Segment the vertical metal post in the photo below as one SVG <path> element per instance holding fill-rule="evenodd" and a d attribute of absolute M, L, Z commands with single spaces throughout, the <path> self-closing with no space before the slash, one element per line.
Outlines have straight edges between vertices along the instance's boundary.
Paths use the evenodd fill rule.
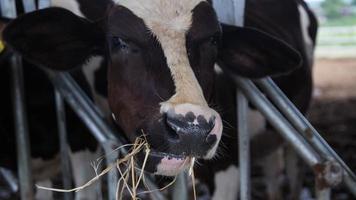
<path fill-rule="evenodd" d="M 238 130 L 238 134 L 239 156 L 240 179 L 240 199 L 245 200 L 251 200 L 251 195 L 250 164 L 250 138 L 248 130 L 247 119 L 248 104 L 247 100 L 241 91 L 237 91 L 237 98 Z"/>
<path fill-rule="evenodd" d="M 182 172 L 184 173 L 179 174 L 176 181 L 174 185 L 172 197 L 172 200 L 188 200 L 187 183 L 187 173 L 186 173 Z"/>
<path fill-rule="evenodd" d="M 26 13 L 31 12 L 36 10 L 36 5 L 34 0 L 22 0 L 23 6 L 24 6 L 24 10 Z"/>
<path fill-rule="evenodd" d="M 11 18 L 12 19 L 16 18 L 17 13 L 16 11 L 16 7 L 15 0 L 0 0 L 1 13 L 3 17 Z"/>
<path fill-rule="evenodd" d="M 112 170 L 108 173 L 107 177 L 108 191 L 108 200 L 116 200 L 116 196 L 117 184 L 119 179 L 119 175 L 118 170 Z M 119 157 L 120 152 L 116 151 L 117 152 L 113 152 L 113 148 L 114 150 L 116 147 L 116 143 L 112 141 L 107 141 L 106 143 L 102 145 L 103 148 L 106 156 L 106 160 L 107 166 L 108 166 L 116 162 Z"/>
<path fill-rule="evenodd" d="M 51 0 L 38 0 L 38 9 L 42 9 L 47 8 L 51 6 Z"/>
<path fill-rule="evenodd" d="M 67 189 L 72 188 L 72 178 L 71 180 L 72 175 L 71 171 L 69 154 L 68 150 L 67 137 L 66 122 L 65 111 L 65 107 L 64 102 L 62 96 L 56 88 L 55 90 L 55 97 L 57 116 L 58 131 L 59 135 L 60 149 L 61 165 L 62 175 L 63 187 Z M 70 193 L 64 193 L 64 200 L 71 200 L 74 196 Z"/>
<path fill-rule="evenodd" d="M 24 84 L 23 80 L 23 76 L 22 61 L 20 56 L 14 55 L 11 59 L 12 78 L 13 92 L 13 104 L 15 123 L 15 127 L 17 146 L 18 171 L 20 190 L 21 200 L 33 200 L 34 198 L 32 178 L 31 172 L 30 155 L 30 148 L 29 139 L 28 126 L 26 117 L 27 115 L 25 105 Z"/>
<path fill-rule="evenodd" d="M 248 200 L 251 198 L 250 191 L 251 191 L 250 184 L 250 141 L 249 134 L 247 128 L 247 101 L 241 91 L 237 91 L 237 103 L 238 107 L 237 111 L 238 119 L 238 132 L 239 160 L 240 174 L 241 172 L 240 181 L 240 198 L 244 200 Z M 213 5 L 217 13 L 220 22 L 236 26 L 243 27 L 244 25 L 245 8 L 246 0 L 213 0 Z"/>
<path fill-rule="evenodd" d="M 244 24 L 245 4 L 245 0 L 213 0 L 213 5 L 217 13 L 220 22 L 227 24 L 238 26 L 242 27 Z"/>

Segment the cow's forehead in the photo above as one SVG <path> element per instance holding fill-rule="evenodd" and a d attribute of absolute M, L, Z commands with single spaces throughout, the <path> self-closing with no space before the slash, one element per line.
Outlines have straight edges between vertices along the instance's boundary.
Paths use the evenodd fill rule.
<path fill-rule="evenodd" d="M 190 65 L 186 47 L 186 34 L 191 27 L 193 20 L 193 10 L 202 2 L 207 2 L 204 0 L 118 0 L 117 4 L 127 8 L 138 17 L 141 18 L 147 27 L 161 44 L 164 53 L 176 88 L 176 94 L 172 96 L 172 98 L 166 102 L 170 105 L 188 103 L 207 106 L 207 103 L 205 99 L 201 88 Z"/>
<path fill-rule="evenodd" d="M 192 21 L 192 10 L 200 3 L 206 0 L 117 0 L 116 3 L 120 5 L 125 7 L 131 11 L 137 16 L 143 19 L 145 23 L 153 32 L 158 29 L 168 29 L 179 32 L 186 32 L 190 28 Z"/>

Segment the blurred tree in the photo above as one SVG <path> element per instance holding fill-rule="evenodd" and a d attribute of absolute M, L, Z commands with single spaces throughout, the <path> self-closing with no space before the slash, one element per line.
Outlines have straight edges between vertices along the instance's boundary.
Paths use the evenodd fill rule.
<path fill-rule="evenodd" d="M 356 6 L 356 0 L 352 0 L 351 5 L 352 5 Z"/>
<path fill-rule="evenodd" d="M 347 4 L 342 0 L 325 0 L 321 5 L 324 11 L 326 16 L 330 19 L 333 19 L 341 17 L 341 11 Z M 356 2 L 356 0 L 353 0 L 353 3 Z"/>

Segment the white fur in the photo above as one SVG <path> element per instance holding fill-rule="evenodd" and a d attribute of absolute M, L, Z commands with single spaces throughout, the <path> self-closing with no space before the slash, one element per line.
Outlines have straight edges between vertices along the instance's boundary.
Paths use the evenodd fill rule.
<path fill-rule="evenodd" d="M 253 110 L 249 108 L 248 113 L 248 129 L 250 133 L 250 137 L 252 138 L 263 132 L 266 128 L 266 124 L 267 124 L 266 120 L 260 112 L 256 110 Z"/>
<path fill-rule="evenodd" d="M 239 192 L 239 170 L 236 166 L 232 165 L 229 168 L 224 171 L 219 172 L 215 174 L 215 189 L 214 194 L 212 200 L 236 200 L 238 196 Z"/>
<path fill-rule="evenodd" d="M 95 85 L 94 87 L 95 79 L 95 73 L 101 66 L 102 61 L 103 63 L 104 58 L 101 56 L 95 56 L 91 58 L 90 59 L 87 63 L 87 64 L 82 67 L 83 71 L 84 74 L 90 86 L 93 96 L 95 104 L 99 107 L 101 111 L 103 111 L 106 116 L 109 117 L 110 113 L 110 110 L 107 98 L 99 94 L 95 91 Z"/>
<path fill-rule="evenodd" d="M 172 75 L 176 88 L 176 92 L 166 103 L 172 106 L 183 103 L 189 103 L 202 106 L 207 106 L 207 103 L 204 97 L 203 92 L 190 65 L 187 53 L 186 44 L 186 34 L 192 23 L 192 11 L 199 3 L 205 0 L 148 0 L 119 0 L 117 3 L 127 8 L 143 20 L 145 24 L 157 38 L 161 45 L 167 60 L 167 63 Z"/>
<path fill-rule="evenodd" d="M 83 13 L 80 11 L 80 7 L 78 2 L 75 0 L 51 0 L 51 6 L 56 7 L 61 7 L 69 10 L 75 14 L 81 17 L 84 17 Z"/>
<path fill-rule="evenodd" d="M 58 154 L 54 159 L 50 160 L 44 160 L 39 158 L 37 159 L 32 159 L 31 162 L 33 177 L 33 179 L 37 181 L 41 181 L 49 179 L 55 177 L 58 173 L 59 175 L 60 167 L 60 159 Z"/>
<path fill-rule="evenodd" d="M 91 164 L 91 162 L 96 160 L 99 156 L 98 153 L 93 153 L 87 150 L 78 152 L 74 153 L 71 153 L 70 157 L 72 166 L 73 173 L 75 185 L 76 187 L 84 185 L 86 183 L 94 177 L 96 176 L 94 169 Z M 75 199 L 78 200 L 98 200 L 102 199 L 101 192 L 101 186 L 100 182 L 98 182 L 93 185 L 77 193 L 76 194 Z"/>
<path fill-rule="evenodd" d="M 54 199 L 53 196 L 53 192 L 51 191 L 38 189 L 36 192 L 35 199 L 38 200 L 50 200 Z M 40 181 L 36 183 L 37 185 L 49 188 L 53 188 L 51 180 L 43 180 L 45 181 Z"/>
<path fill-rule="evenodd" d="M 217 64 L 214 65 L 214 70 L 216 74 L 223 74 L 223 69 L 222 71 L 221 67 Z"/>
<path fill-rule="evenodd" d="M 264 178 L 266 186 L 267 191 L 268 199 L 282 199 L 281 182 L 282 177 L 283 179 L 283 173 L 284 165 L 283 160 L 284 160 L 283 156 L 283 152 L 282 147 L 265 158 L 263 160 L 261 163 L 264 173 Z"/>
<path fill-rule="evenodd" d="M 313 63 L 313 58 L 314 52 L 313 41 L 309 33 L 308 29 L 311 24 L 309 16 L 306 10 L 302 5 L 298 5 L 298 8 L 300 16 L 300 24 L 304 41 L 307 55 L 308 61 L 310 65 Z"/>
<path fill-rule="evenodd" d="M 54 159 L 50 160 L 44 160 L 39 158 L 37 159 L 33 159 L 31 160 L 32 170 L 33 177 L 36 182 L 36 184 L 42 186 L 51 188 L 52 186 L 51 178 L 53 178 L 60 173 L 60 159 L 58 154 Z M 42 190 L 38 189 L 36 193 L 36 200 L 49 200 L 53 199 L 53 193 L 50 191 Z"/>

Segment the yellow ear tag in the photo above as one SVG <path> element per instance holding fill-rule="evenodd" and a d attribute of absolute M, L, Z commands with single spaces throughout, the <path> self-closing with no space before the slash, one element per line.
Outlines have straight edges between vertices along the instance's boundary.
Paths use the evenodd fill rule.
<path fill-rule="evenodd" d="M 4 43 L 0 40 L 0 53 L 2 53 L 4 51 L 5 47 Z"/>

